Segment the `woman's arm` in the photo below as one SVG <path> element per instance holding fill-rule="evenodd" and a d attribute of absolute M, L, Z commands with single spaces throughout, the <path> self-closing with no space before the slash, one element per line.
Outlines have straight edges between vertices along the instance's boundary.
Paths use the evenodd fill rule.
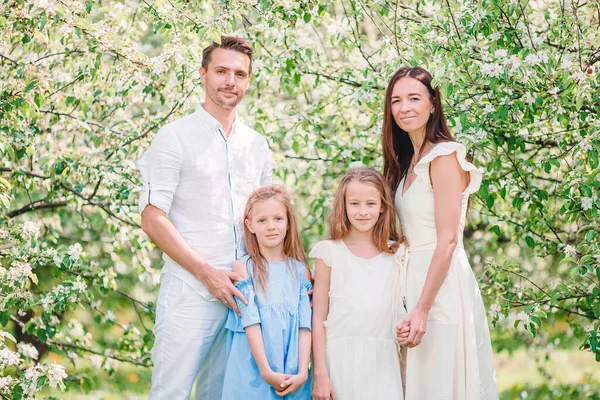
<path fill-rule="evenodd" d="M 313 312 L 312 329 L 313 351 L 313 362 L 315 382 L 313 389 L 313 399 L 320 400 L 328 400 L 331 398 L 335 399 L 335 395 L 329 377 L 326 364 L 326 333 L 324 323 L 328 316 L 331 269 L 323 260 L 317 258 L 315 264 L 315 283 L 313 293 Z"/>
<path fill-rule="evenodd" d="M 462 193 L 468 184 L 467 173 L 460 167 L 455 153 L 444 156 L 437 157 L 430 163 L 430 175 L 432 184 L 434 188 L 434 209 L 437 238 L 437 244 L 428 271 L 425 283 L 418 301 L 415 307 L 405 319 L 403 325 L 410 325 L 410 332 L 407 338 L 398 342 L 403 346 L 414 347 L 419 344 L 426 331 L 427 316 L 438 292 L 447 275 L 458 240 L 461 214 Z"/>

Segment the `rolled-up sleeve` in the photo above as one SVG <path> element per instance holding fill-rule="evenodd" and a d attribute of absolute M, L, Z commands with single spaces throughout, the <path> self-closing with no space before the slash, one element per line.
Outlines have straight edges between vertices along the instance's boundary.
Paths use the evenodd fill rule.
<path fill-rule="evenodd" d="M 172 201 L 178 185 L 183 156 L 181 146 L 175 135 L 170 132 L 167 128 L 162 128 L 155 137 L 150 147 L 143 155 L 139 162 L 138 166 L 141 174 L 143 185 L 139 201 L 139 210 L 141 214 L 149 203 L 162 210 L 168 215 L 171 207 Z"/>

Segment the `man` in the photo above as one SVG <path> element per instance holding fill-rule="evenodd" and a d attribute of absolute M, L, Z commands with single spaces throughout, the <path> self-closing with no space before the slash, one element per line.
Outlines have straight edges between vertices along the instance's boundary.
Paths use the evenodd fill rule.
<path fill-rule="evenodd" d="M 250 83 L 253 50 L 245 39 L 223 36 L 220 44 L 214 43 L 204 49 L 200 76 L 205 89 L 205 103 L 199 105 L 196 112 L 173 122 L 160 129 L 149 148 L 140 160 L 139 166 L 144 184 L 140 199 L 142 228 L 164 253 L 164 265 L 161 275 L 161 285 L 157 303 L 155 331 L 156 340 L 153 352 L 154 366 L 150 399 L 187 399 L 197 374 L 196 399 L 220 399 L 226 358 L 226 336 L 224 328 L 229 307 L 239 314 L 234 295 L 247 302 L 233 284 L 240 276 L 232 272 L 232 265 L 243 249 L 243 213 L 246 201 L 251 191 L 260 186 L 271 184 L 270 152 L 265 138 L 242 123 L 236 116 L 236 107 L 243 97 Z"/>

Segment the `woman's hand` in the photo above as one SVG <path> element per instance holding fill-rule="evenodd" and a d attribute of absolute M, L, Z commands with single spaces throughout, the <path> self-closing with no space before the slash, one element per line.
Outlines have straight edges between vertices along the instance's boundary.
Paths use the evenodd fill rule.
<path fill-rule="evenodd" d="M 428 312 L 420 308 L 416 307 L 404 318 L 403 323 L 399 326 L 397 331 L 398 333 L 397 339 L 400 345 L 406 347 L 410 348 L 418 346 L 421 342 L 423 337 L 426 332 L 427 320 Z M 406 336 L 406 331 L 408 327 L 408 336 Z"/>
<path fill-rule="evenodd" d="M 261 377 L 271 386 L 277 391 L 285 391 L 287 388 L 286 381 L 292 376 L 284 374 L 271 371 L 273 370 L 269 370 L 261 373 Z"/>
<path fill-rule="evenodd" d="M 282 397 L 291 394 L 295 393 L 308 379 L 308 373 L 305 371 L 292 376 L 286 380 L 282 385 L 287 386 L 287 389 L 280 391 L 276 390 L 276 394 Z"/>
<path fill-rule="evenodd" d="M 336 400 L 336 398 L 333 387 L 329 378 L 327 374 L 319 376 L 320 375 L 315 374 L 314 380 L 314 384 L 312 392 L 312 400 Z"/>

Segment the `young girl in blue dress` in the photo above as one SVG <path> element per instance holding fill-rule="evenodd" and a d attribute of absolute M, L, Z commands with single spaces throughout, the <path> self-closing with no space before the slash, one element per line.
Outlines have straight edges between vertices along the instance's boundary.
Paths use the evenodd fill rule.
<path fill-rule="evenodd" d="M 309 364 L 311 348 L 311 310 L 308 292 L 311 288 L 309 271 L 307 267 L 307 258 L 302 246 L 293 210 L 287 192 L 282 188 L 270 186 L 259 188 L 251 194 L 246 206 L 244 217 L 245 242 L 248 254 L 235 262 L 233 270 L 244 279 L 235 284 L 247 299 L 247 304 L 236 298 L 241 317 L 230 310 L 226 326 L 231 333 L 222 400 L 310 399 Z"/>

